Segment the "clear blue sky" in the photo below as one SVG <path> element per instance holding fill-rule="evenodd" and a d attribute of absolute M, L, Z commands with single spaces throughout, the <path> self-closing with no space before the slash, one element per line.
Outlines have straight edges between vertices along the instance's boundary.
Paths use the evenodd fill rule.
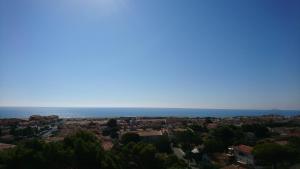
<path fill-rule="evenodd" d="M 0 0 L 0 106 L 64 106 L 145 107 L 177 107 L 267 109 L 300 109 L 300 0 L 174 0 Z"/>

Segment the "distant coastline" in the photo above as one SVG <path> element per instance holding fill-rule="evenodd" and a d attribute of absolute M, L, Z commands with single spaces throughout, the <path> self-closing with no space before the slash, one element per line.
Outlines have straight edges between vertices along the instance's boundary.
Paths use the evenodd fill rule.
<path fill-rule="evenodd" d="M 0 107 L 0 118 L 28 118 L 29 116 L 38 114 L 41 115 L 49 115 L 54 114 L 59 116 L 63 118 L 100 118 L 121 117 L 132 116 L 155 117 L 223 117 L 246 116 L 257 116 L 273 114 L 287 116 L 291 116 L 300 115 L 300 110 L 281 110 L 275 109 L 269 110 L 231 109 L 209 109 L 187 108 L 150 108 L 116 107 Z"/>

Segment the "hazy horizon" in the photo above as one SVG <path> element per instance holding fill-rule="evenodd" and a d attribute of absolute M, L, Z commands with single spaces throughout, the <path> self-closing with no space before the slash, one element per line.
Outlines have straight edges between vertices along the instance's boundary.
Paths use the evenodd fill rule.
<path fill-rule="evenodd" d="M 0 107 L 8 107 L 119 107 L 188 108 L 211 109 L 300 110 L 300 1 L 294 0 L 285 1 L 279 0 L 259 0 L 203 1 L 193 0 L 189 1 L 177 0 L 156 1 L 118 0 L 62 0 L 40 1 L 5 0 L 0 2 Z"/>
<path fill-rule="evenodd" d="M 280 110 L 286 111 L 284 110 L 291 111 L 300 111 L 300 109 L 262 109 L 244 108 L 220 108 L 194 107 L 142 107 L 144 106 L 138 107 L 139 106 L 133 107 L 127 106 L 122 107 L 114 106 L 76 106 L 0 106 L 0 108 L 75 108 L 96 109 L 111 109 L 109 108 L 116 109 L 186 109 L 205 110 L 248 110 L 267 111 L 282 111 Z"/>

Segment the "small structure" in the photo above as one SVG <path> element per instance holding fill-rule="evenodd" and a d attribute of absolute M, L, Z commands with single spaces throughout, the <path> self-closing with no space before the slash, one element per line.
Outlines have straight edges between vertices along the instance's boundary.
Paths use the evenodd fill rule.
<path fill-rule="evenodd" d="M 236 161 L 242 164 L 250 165 L 254 165 L 254 158 L 252 152 L 253 148 L 249 146 L 245 145 L 237 145 L 239 146 L 235 146 L 233 147 L 234 153 L 234 154 Z"/>

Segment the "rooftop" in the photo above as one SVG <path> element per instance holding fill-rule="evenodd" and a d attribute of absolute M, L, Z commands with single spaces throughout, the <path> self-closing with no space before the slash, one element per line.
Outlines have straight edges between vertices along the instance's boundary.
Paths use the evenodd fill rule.
<path fill-rule="evenodd" d="M 137 134 L 139 134 L 141 137 L 145 136 L 143 137 L 150 136 L 161 136 L 162 134 L 163 133 L 159 130 L 145 130 L 141 131 L 138 131 Z"/>
<path fill-rule="evenodd" d="M 246 145 L 241 145 L 243 144 L 236 146 L 235 149 L 237 149 L 237 150 L 242 152 L 246 154 L 251 154 L 251 153 L 253 149 L 254 148 Z"/>

